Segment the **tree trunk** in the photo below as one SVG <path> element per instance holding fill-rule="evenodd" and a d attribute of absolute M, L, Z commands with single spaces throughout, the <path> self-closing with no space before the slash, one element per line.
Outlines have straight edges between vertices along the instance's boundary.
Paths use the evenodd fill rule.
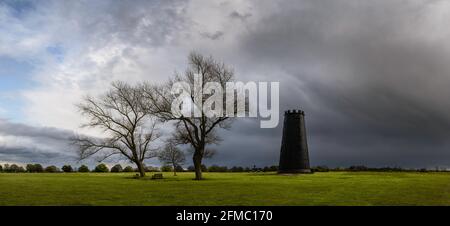
<path fill-rule="evenodd" d="M 193 158 L 194 165 L 195 169 L 195 180 L 202 180 L 202 174 L 201 165 L 202 157 L 200 153 L 197 152 L 199 151 L 195 151 Z"/>
<path fill-rule="evenodd" d="M 173 168 L 174 176 L 178 176 L 176 174 L 176 164 L 173 164 Z"/>
<path fill-rule="evenodd" d="M 138 168 L 138 169 L 140 176 L 140 177 L 144 177 L 145 175 L 145 169 L 142 162 L 138 162 L 136 163 Z"/>

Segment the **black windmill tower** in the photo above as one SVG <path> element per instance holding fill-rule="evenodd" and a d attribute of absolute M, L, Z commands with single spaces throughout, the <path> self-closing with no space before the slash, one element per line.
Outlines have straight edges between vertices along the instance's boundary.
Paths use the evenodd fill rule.
<path fill-rule="evenodd" d="M 287 110 L 284 115 L 284 120 L 282 141 L 280 155 L 279 169 L 278 173 L 311 173 L 309 159 L 308 147 L 307 142 L 305 122 L 305 115 L 304 111 L 300 110 Z"/>

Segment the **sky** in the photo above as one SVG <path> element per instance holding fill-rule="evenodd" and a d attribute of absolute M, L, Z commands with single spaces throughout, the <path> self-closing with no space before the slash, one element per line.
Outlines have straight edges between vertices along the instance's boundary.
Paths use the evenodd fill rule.
<path fill-rule="evenodd" d="M 234 68 L 236 80 L 280 82 L 280 110 L 301 109 L 305 111 L 311 164 L 334 167 L 355 165 L 417 167 L 450 167 L 450 144 L 448 137 L 450 130 L 450 63 L 450 28 L 450 2 L 429 0 L 386 0 L 372 1 L 350 0 L 336 1 L 294 0 L 204 1 L 200 0 L 164 1 L 61 1 L 57 0 L 25 1 L 0 0 L 0 162 L 35 163 L 62 165 L 66 163 L 78 164 L 74 148 L 69 143 L 69 138 L 73 133 L 95 134 L 95 131 L 80 128 L 83 120 L 75 106 L 84 95 L 99 95 L 107 90 L 111 82 L 119 80 L 131 83 L 146 81 L 157 83 L 165 81 L 176 72 L 183 72 L 187 66 L 187 56 L 192 51 L 212 56 Z M 229 131 L 219 131 L 223 139 L 214 158 L 207 160 L 207 164 L 254 166 L 278 165 L 282 125 L 272 129 L 260 129 L 258 119 L 238 119 Z M 148 164 L 158 164 L 156 160 Z"/>

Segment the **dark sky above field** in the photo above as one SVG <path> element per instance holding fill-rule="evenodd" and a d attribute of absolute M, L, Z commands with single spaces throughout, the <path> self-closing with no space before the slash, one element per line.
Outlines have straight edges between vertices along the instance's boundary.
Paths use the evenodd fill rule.
<path fill-rule="evenodd" d="M 269 0 L 235 1 L 13 1 L 0 1 L 0 123 L 0 162 L 35 162 L 61 164 L 74 161 L 74 152 L 66 139 L 75 132 L 95 135 L 99 132 L 78 128 L 82 121 L 74 106 L 84 94 L 96 95 L 105 91 L 112 80 L 135 82 L 144 80 L 158 82 L 186 68 L 186 57 L 192 49 L 221 60 L 235 69 L 237 81 L 280 81 L 280 111 L 301 107 L 306 113 L 311 163 L 315 165 L 342 166 L 354 165 L 420 167 L 450 166 L 450 143 L 448 138 L 450 131 L 450 28 L 450 3 L 445 1 L 402 1 L 398 0 L 360 1 L 308 0 L 277 1 Z M 276 129 L 260 129 L 258 120 L 238 119 L 230 131 L 221 131 L 224 139 L 218 148 L 218 153 L 208 164 L 256 166 L 272 165 L 278 162 L 282 122 Z"/>

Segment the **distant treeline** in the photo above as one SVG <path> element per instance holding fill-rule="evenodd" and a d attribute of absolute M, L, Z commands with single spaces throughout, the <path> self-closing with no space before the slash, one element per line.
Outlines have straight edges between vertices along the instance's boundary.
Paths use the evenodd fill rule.
<path fill-rule="evenodd" d="M 98 165 L 91 170 L 87 165 L 83 165 L 78 168 L 73 167 L 70 165 L 64 165 L 63 167 L 59 168 L 53 165 L 45 167 L 40 164 L 28 164 L 24 167 L 16 164 L 10 164 L 0 165 L 0 172 L 11 173 L 53 173 L 64 172 L 68 173 L 73 172 L 138 172 L 138 168 L 133 168 L 130 166 L 123 167 L 119 164 L 114 165 L 110 170 L 104 163 Z M 277 166 L 273 166 L 261 168 L 237 167 L 237 166 L 229 168 L 226 166 L 221 166 L 213 165 L 208 167 L 202 164 L 202 171 L 207 172 L 244 172 L 261 171 L 266 172 L 275 171 L 279 170 Z M 173 166 L 167 165 L 163 166 L 159 167 L 148 166 L 144 168 L 146 172 L 173 172 Z M 194 172 L 195 170 L 194 166 L 190 166 L 186 169 L 179 165 L 176 165 L 176 172 Z"/>
<path fill-rule="evenodd" d="M 362 165 L 354 165 L 356 166 L 330 168 L 326 166 L 317 166 L 312 168 L 313 173 L 314 172 L 319 172 L 340 171 L 346 171 L 361 172 L 365 171 L 382 172 L 441 172 L 450 171 L 446 168 L 443 168 L 437 167 L 433 169 L 422 168 L 418 169 L 412 168 L 390 167 L 369 167 Z"/>
<path fill-rule="evenodd" d="M 0 172 L 9 173 L 57 173 L 64 172 L 68 173 L 73 172 L 97 172 L 101 173 L 112 172 L 138 172 L 138 170 L 130 166 L 123 167 L 119 164 L 114 165 L 110 170 L 105 164 L 101 163 L 91 170 L 87 165 L 81 165 L 80 167 L 76 168 L 69 165 L 65 165 L 59 169 L 57 166 L 52 165 L 44 167 L 40 164 L 28 164 L 24 167 L 16 164 L 8 164 L 0 165 Z M 357 165 L 355 166 L 351 166 L 347 168 L 344 167 L 330 168 L 326 166 L 317 166 L 311 168 L 313 172 L 345 171 L 350 171 L 359 172 L 363 171 L 384 172 L 436 172 L 449 171 L 446 169 L 437 167 L 434 169 L 428 169 L 424 168 L 418 169 L 407 169 L 399 167 L 389 167 L 373 168 L 362 165 Z M 206 165 L 202 165 L 202 171 L 205 172 L 274 172 L 278 171 L 278 166 L 267 166 L 262 168 L 252 167 L 243 167 L 237 166 L 231 167 L 214 165 L 207 167 Z M 146 172 L 172 172 L 174 167 L 167 165 L 163 166 L 159 167 L 148 166 L 144 168 Z M 194 166 L 190 166 L 186 169 L 179 165 L 175 167 L 177 172 L 194 172 L 195 170 Z"/>

